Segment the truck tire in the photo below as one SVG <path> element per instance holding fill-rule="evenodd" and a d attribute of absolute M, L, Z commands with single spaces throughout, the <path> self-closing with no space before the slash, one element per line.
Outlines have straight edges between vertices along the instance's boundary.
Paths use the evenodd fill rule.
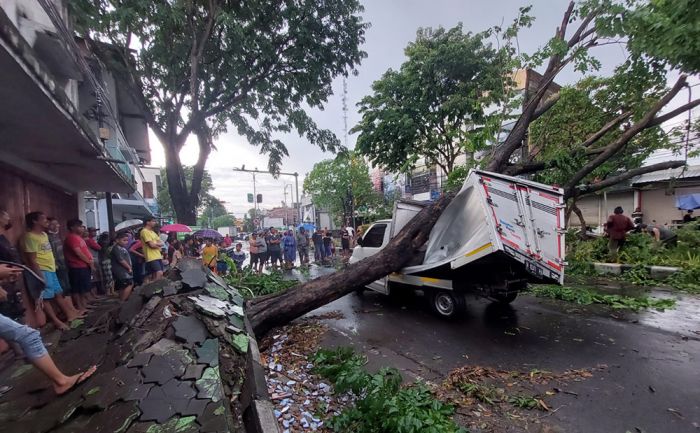
<path fill-rule="evenodd" d="M 443 318 L 454 318 L 464 313 L 466 306 L 466 302 L 463 294 L 457 292 L 445 290 L 435 290 L 430 295 L 430 303 L 432 311 L 437 315 Z"/>
<path fill-rule="evenodd" d="M 491 298 L 495 301 L 502 304 L 509 304 L 511 303 L 517 298 L 518 292 L 509 292 L 507 293 L 503 293 L 495 294 L 491 295 Z"/>

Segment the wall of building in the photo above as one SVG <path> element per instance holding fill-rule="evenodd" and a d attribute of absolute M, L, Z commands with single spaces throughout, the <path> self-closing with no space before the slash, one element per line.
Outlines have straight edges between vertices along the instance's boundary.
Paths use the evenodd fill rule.
<path fill-rule="evenodd" d="M 609 192 L 606 194 L 601 194 L 582 198 L 577 201 L 577 205 L 582 212 L 587 225 L 595 228 L 603 224 L 617 206 L 622 206 L 626 215 L 630 215 L 634 210 L 634 192 L 630 190 L 622 192 Z M 573 213 L 570 218 L 569 225 L 576 227 L 580 225 L 579 219 Z"/>
<path fill-rule="evenodd" d="M 37 37 L 40 33 L 51 32 L 55 33 L 56 30 L 51 20 L 37 0 L 0 0 L 0 7 L 5 13 L 19 31 L 22 36 L 30 46 L 35 47 Z M 78 84 L 76 80 L 72 79 L 67 79 L 51 67 L 53 62 L 48 62 L 47 66 L 52 70 L 57 83 L 63 90 L 72 103 L 77 106 L 78 96 Z M 61 0 L 54 0 L 52 1 L 58 10 L 64 22 L 69 22 L 67 19 L 68 14 L 65 2 Z M 49 60 L 37 53 L 43 61 Z M 66 62 L 71 62 L 67 58 Z"/>
<path fill-rule="evenodd" d="M 12 219 L 13 227 L 9 235 L 11 242 L 16 242 L 24 231 L 24 215 L 33 211 L 42 211 L 48 216 L 57 218 L 65 230 L 65 221 L 79 216 L 78 200 L 77 195 L 68 193 L 32 179 L 26 174 L 15 171 L 9 167 L 0 164 L 0 206 L 6 208 Z"/>
<path fill-rule="evenodd" d="M 696 193 L 700 193 L 700 187 L 689 187 L 685 188 L 677 188 L 669 190 L 660 188 L 651 190 L 645 190 L 641 191 L 641 206 L 643 214 L 643 221 L 648 222 L 655 220 L 659 224 L 673 224 L 673 221 L 682 220 L 683 216 L 686 212 L 676 207 L 676 197 L 687 194 Z"/>
<path fill-rule="evenodd" d="M 686 211 L 680 210 L 676 207 L 676 196 L 694 193 L 700 193 L 700 186 L 668 189 L 660 186 L 652 189 L 636 190 L 639 198 L 639 206 L 643 214 L 642 221 L 649 223 L 655 220 L 658 224 L 671 225 L 676 221 L 681 220 Z M 634 191 L 630 190 L 623 192 L 612 192 L 582 198 L 577 203 L 583 214 L 587 224 L 594 228 L 604 223 L 617 206 L 622 206 L 626 215 L 630 215 L 635 210 Z M 579 226 L 579 219 L 573 214 L 570 221 L 570 226 Z"/>

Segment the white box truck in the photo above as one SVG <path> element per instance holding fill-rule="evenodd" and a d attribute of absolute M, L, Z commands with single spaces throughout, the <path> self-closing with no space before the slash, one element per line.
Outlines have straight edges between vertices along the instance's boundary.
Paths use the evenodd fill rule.
<path fill-rule="evenodd" d="M 223 236 L 227 235 L 227 233 L 230 237 L 234 238 L 237 236 L 238 230 L 237 232 L 237 227 L 233 226 L 224 226 L 226 227 L 221 227 L 217 228 L 217 231 Z"/>
<path fill-rule="evenodd" d="M 565 246 L 564 205 L 562 189 L 518 178 L 472 169 L 460 190 L 435 224 L 420 255 L 400 271 L 370 284 L 366 288 L 387 294 L 392 290 L 402 290 L 406 287 L 423 290 L 433 309 L 440 316 L 449 317 L 459 314 L 465 307 L 465 292 L 475 292 L 499 302 L 510 303 L 530 281 L 563 283 Z M 398 201 L 395 206 L 392 219 L 378 221 L 371 225 L 360 240 L 350 259 L 351 263 L 368 258 L 380 251 L 428 202 Z"/>

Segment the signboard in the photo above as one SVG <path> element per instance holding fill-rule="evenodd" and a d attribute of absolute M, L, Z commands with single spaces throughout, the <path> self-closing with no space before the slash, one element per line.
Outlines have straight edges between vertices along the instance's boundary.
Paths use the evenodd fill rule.
<path fill-rule="evenodd" d="M 260 224 L 260 220 L 257 218 L 256 217 L 253 221 L 254 226 L 258 227 Z"/>
<path fill-rule="evenodd" d="M 412 175 L 411 180 L 411 193 L 416 194 L 428 192 L 430 191 L 430 172 L 425 172 L 419 173 Z"/>

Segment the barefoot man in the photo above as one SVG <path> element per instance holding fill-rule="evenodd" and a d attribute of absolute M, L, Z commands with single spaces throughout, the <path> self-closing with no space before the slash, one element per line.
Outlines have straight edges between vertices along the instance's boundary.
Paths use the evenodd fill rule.
<path fill-rule="evenodd" d="M 65 394 L 94 374 L 97 366 L 92 366 L 84 372 L 69 376 L 60 371 L 47 351 L 42 341 L 38 331 L 25 325 L 20 324 L 5 316 L 0 314 L 0 338 L 19 345 L 27 359 L 31 363 L 51 380 L 54 392 L 59 395 Z M 21 276 L 22 269 L 0 263 L 0 281 L 15 279 Z M 7 298 L 7 293 L 0 286 L 0 302 L 4 302 Z"/>

